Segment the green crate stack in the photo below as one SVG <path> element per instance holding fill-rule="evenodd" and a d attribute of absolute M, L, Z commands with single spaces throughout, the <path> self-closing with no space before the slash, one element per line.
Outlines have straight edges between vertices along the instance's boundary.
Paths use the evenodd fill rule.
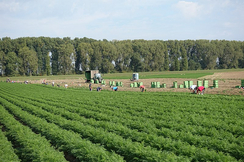
<path fill-rule="evenodd" d="M 143 82 L 138 82 L 138 86 L 139 86 L 143 85 Z"/>
<path fill-rule="evenodd" d="M 163 83 L 161 86 L 161 88 L 166 88 L 166 83 Z"/>
<path fill-rule="evenodd" d="M 118 86 L 122 87 L 123 86 L 122 82 L 117 81 L 116 84 L 116 86 Z"/>
<path fill-rule="evenodd" d="M 135 88 L 139 86 L 138 85 L 137 82 L 134 82 L 134 86 Z"/>
<path fill-rule="evenodd" d="M 188 87 L 192 86 L 193 85 L 193 81 L 188 81 Z"/>
<path fill-rule="evenodd" d="M 214 88 L 218 88 L 218 80 L 213 80 L 213 84 Z"/>
<path fill-rule="evenodd" d="M 160 88 L 160 82 L 156 82 L 156 88 Z"/>
<path fill-rule="evenodd" d="M 241 87 L 244 87 L 244 80 L 241 80 Z"/>
<path fill-rule="evenodd" d="M 111 86 L 115 86 L 115 84 L 116 86 L 115 81 L 109 81 L 109 85 Z"/>
<path fill-rule="evenodd" d="M 208 85 L 208 80 L 204 80 L 203 82 L 203 86 L 206 88 L 210 87 Z"/>
<path fill-rule="evenodd" d="M 176 81 L 174 82 L 173 83 L 173 88 L 177 88 L 177 81 Z"/>
<path fill-rule="evenodd" d="M 132 83 L 131 82 L 130 87 L 134 87 L 134 84 Z"/>
<path fill-rule="evenodd" d="M 103 85 L 107 84 L 106 83 L 105 80 L 102 80 L 101 83 Z"/>
<path fill-rule="evenodd" d="M 151 88 L 155 88 L 156 86 L 155 82 L 151 82 Z"/>
<path fill-rule="evenodd" d="M 203 86 L 202 85 L 202 81 L 197 81 L 197 87 Z"/>
<path fill-rule="evenodd" d="M 184 88 L 189 88 L 189 86 L 188 81 L 184 81 Z"/>
<path fill-rule="evenodd" d="M 184 85 L 182 84 L 178 86 L 180 87 L 178 88 L 184 88 Z"/>
<path fill-rule="evenodd" d="M 119 86 L 122 87 L 123 87 L 123 83 L 121 82 L 119 82 Z"/>

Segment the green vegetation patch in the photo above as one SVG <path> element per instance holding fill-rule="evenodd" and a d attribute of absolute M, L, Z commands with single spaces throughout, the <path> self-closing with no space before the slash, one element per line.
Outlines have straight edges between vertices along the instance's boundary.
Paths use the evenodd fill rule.
<path fill-rule="evenodd" d="M 199 95 L 187 93 L 157 92 L 145 92 L 147 93 L 119 91 L 118 92 L 108 91 L 90 91 L 88 89 L 69 89 L 47 86 L 45 85 L 0 83 L 0 102 L 7 111 L 15 116 L 28 127 L 35 130 L 41 135 L 49 140 L 59 151 L 64 151 L 67 155 L 82 161 L 123 161 L 153 161 L 240 161 L 244 159 L 244 147 L 243 129 L 244 125 L 243 120 L 244 112 L 242 96 L 210 95 L 211 94 Z"/>

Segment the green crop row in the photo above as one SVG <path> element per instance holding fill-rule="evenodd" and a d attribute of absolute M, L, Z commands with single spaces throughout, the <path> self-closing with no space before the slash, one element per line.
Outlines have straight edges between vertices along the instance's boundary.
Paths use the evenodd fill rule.
<path fill-rule="evenodd" d="M 6 162 L 12 161 L 16 162 L 20 162 L 20 160 L 16 154 L 15 155 L 14 148 L 12 146 L 11 142 L 7 139 L 2 131 L 0 131 L 0 157 L 1 161 Z M 2 107 L 0 104 L 0 111 Z M 2 128 L 1 126 L 0 129 Z"/>
<path fill-rule="evenodd" d="M 208 138 L 214 138 L 223 139 L 230 141 L 231 143 L 236 142 L 238 143 L 239 139 L 235 139 L 231 133 L 222 130 L 218 130 L 214 127 L 207 128 L 209 127 L 206 126 L 210 125 L 210 121 L 206 122 L 205 126 L 204 127 L 197 125 L 193 125 L 185 124 L 183 128 L 181 123 L 176 120 L 173 124 L 168 122 L 169 120 L 162 119 L 154 120 L 158 117 L 154 115 L 153 115 L 149 118 L 154 118 L 153 122 L 147 122 L 151 120 L 142 116 L 136 119 L 134 115 L 132 119 L 128 119 L 129 115 L 124 112 L 123 113 L 119 113 L 119 115 L 123 114 L 125 116 L 117 116 L 116 118 L 116 111 L 117 109 L 112 110 L 108 112 L 106 109 L 106 115 L 112 114 L 110 116 L 106 116 L 102 119 L 98 117 L 96 118 L 96 116 L 100 115 L 99 110 L 101 113 L 101 107 L 97 108 L 94 106 L 88 109 L 84 115 L 84 109 L 80 108 L 85 106 L 83 105 L 78 105 L 80 104 L 75 105 L 75 104 L 71 102 L 65 103 L 62 101 L 55 101 L 57 100 L 48 101 L 46 101 L 50 99 L 43 100 L 39 99 L 31 99 L 42 103 L 47 103 L 48 105 L 52 105 L 58 107 L 62 107 L 72 112 L 78 113 L 87 117 L 91 117 L 91 116 L 96 119 L 105 120 L 106 121 L 107 119 L 112 120 L 115 122 L 120 123 L 124 121 L 123 125 L 131 125 L 133 126 L 135 124 L 130 124 L 130 120 L 131 121 L 135 123 L 139 123 L 141 121 L 145 120 L 144 124 L 145 123 L 148 123 L 148 127 L 145 127 L 148 129 L 144 129 L 145 125 L 141 126 L 143 127 L 138 127 L 135 125 L 135 129 L 139 129 L 141 131 L 151 132 L 151 133 L 156 131 L 159 135 L 164 135 L 169 134 L 169 130 L 170 131 L 175 134 L 173 129 L 179 130 L 179 129 L 183 131 L 184 132 L 189 132 L 189 130 L 194 131 L 192 132 L 196 135 L 206 136 L 205 135 L 210 137 Z M 95 110 L 92 112 L 88 111 L 91 109 Z M 222 121 L 218 123 L 221 125 L 223 121 Z M 236 124 L 234 128 L 238 128 Z M 131 112 L 136 115 L 136 112 Z M 179 132 L 175 135 L 178 136 Z M 186 123 L 188 121 L 182 121 Z M 157 125 L 155 126 L 153 128 L 153 125 Z M 208 140 L 203 140 L 206 141 L 210 141 Z M 169 116 L 168 114 L 165 116 Z M 172 118 L 172 114 L 170 117 Z M 192 140 L 195 141 L 197 140 Z"/>
<path fill-rule="evenodd" d="M 182 108 L 182 114 L 173 112 L 179 111 L 179 108 L 174 110 L 167 108 L 165 102 L 160 106 L 163 107 L 163 111 L 159 109 L 155 109 L 151 108 L 147 112 L 148 108 L 142 109 L 140 108 L 145 106 L 138 105 L 138 110 L 135 105 L 130 106 L 126 106 L 124 103 L 120 104 L 125 106 L 124 107 L 120 106 L 121 108 L 118 113 L 119 117 L 125 119 L 125 117 L 130 117 L 133 113 L 132 120 L 136 120 L 136 117 L 144 117 L 144 123 L 148 123 L 148 120 L 153 120 L 158 119 L 163 125 L 158 122 L 154 123 L 155 127 L 160 128 L 163 126 L 172 129 L 182 129 L 182 125 L 181 128 L 175 127 L 175 124 L 182 122 L 191 127 L 191 125 L 195 125 L 196 129 L 198 128 L 205 127 L 199 131 L 200 135 L 206 135 L 211 137 L 215 135 L 212 133 L 213 127 L 219 130 L 223 130 L 228 131 L 232 133 L 236 136 L 236 135 L 240 135 L 244 133 L 243 128 L 244 124 L 240 120 L 236 120 L 238 116 L 235 114 L 235 118 L 231 117 L 227 118 L 227 117 L 224 118 L 224 114 L 218 107 L 222 108 L 219 105 L 216 109 L 213 113 L 217 112 L 221 112 L 221 114 L 215 114 L 214 116 L 211 114 L 206 114 L 206 108 L 193 105 L 197 108 L 193 110 Z M 108 106 L 109 101 L 105 103 L 97 102 L 97 104 L 89 101 L 89 96 L 85 99 L 80 99 L 76 97 L 79 95 L 72 96 L 68 99 L 62 98 L 62 93 L 58 93 L 59 99 L 51 99 L 54 97 L 47 98 L 43 95 L 37 98 L 45 97 L 45 100 L 50 100 L 52 104 L 52 102 L 58 102 L 56 103 L 62 102 L 64 105 L 68 103 L 73 106 L 78 107 L 76 106 L 99 112 L 106 114 L 112 114 L 112 116 L 117 115 L 114 108 L 118 108 L 119 103 L 112 103 L 116 106 L 114 107 L 111 105 Z M 169 117 L 174 119 L 174 123 L 169 123 L 168 122 Z M 156 115 L 151 112 L 161 112 Z M 152 126 L 152 122 L 149 125 L 150 129 Z M 191 116 L 188 118 L 184 118 L 184 116 Z M 208 118 L 204 118 L 205 115 L 208 115 Z M 226 105 L 233 104 L 235 103 L 232 102 Z M 203 114 L 202 118 L 199 113 Z M 229 115 L 231 113 L 225 112 Z M 233 112 L 239 112 L 237 110 Z M 205 132 L 207 134 L 201 134 Z M 142 128 L 136 128 L 139 129 L 144 129 Z M 172 102 L 172 107 L 174 104 Z M 168 127 L 166 124 L 167 122 L 168 124 Z M 239 104 L 238 101 L 236 104 Z M 95 109 L 99 108 L 99 110 Z M 100 109 L 104 108 L 104 110 Z M 171 116 L 174 115 L 175 117 Z"/>
<path fill-rule="evenodd" d="M 18 154 L 23 161 L 35 161 L 44 162 L 49 161 L 58 162 L 62 162 L 66 161 L 63 154 L 62 153 L 55 150 L 47 140 L 39 135 L 34 133 L 27 127 L 22 125 L 22 124 L 15 120 L 13 116 L 11 115 L 0 105 L 0 122 L 6 127 L 9 138 L 15 143 L 15 147 L 18 148 Z M 9 159 L 0 159 L 6 161 Z"/>
<path fill-rule="evenodd" d="M 23 122 L 33 129 L 35 131 L 42 134 L 43 135 L 49 140 L 50 140 L 52 144 L 59 148 L 59 150 L 66 152 L 73 156 L 77 159 L 81 161 L 95 161 L 93 162 L 102 161 L 112 161 L 110 162 L 119 161 L 123 161 L 123 158 L 114 153 L 107 152 L 106 150 L 99 146 L 93 144 L 89 141 L 82 139 L 80 135 L 76 133 L 69 131 L 64 130 L 58 127 L 57 125 L 49 123 L 46 121 L 42 119 L 29 114 L 18 107 L 5 100 L 1 98 L 0 99 L 0 103 L 4 105 L 5 105 L 6 108 Z"/>
<path fill-rule="evenodd" d="M 173 133 L 175 131 L 179 132 L 179 130 L 184 131 L 182 132 L 187 132 L 191 131 L 196 135 L 207 136 L 210 138 L 214 138 L 223 139 L 227 140 L 231 142 L 237 142 L 238 144 L 239 139 L 233 138 L 233 134 L 229 133 L 232 132 L 235 134 L 242 134 L 243 130 L 242 125 L 238 126 L 237 121 L 239 120 L 235 120 L 235 124 L 228 124 L 228 121 L 225 122 L 221 120 L 216 123 L 223 129 L 216 130 L 217 125 L 209 120 L 204 120 L 200 117 L 191 117 L 187 118 L 199 124 L 196 125 L 190 124 L 189 121 L 184 121 L 181 119 L 182 115 L 178 113 L 173 114 L 174 121 L 168 119 L 173 117 L 169 114 L 164 115 L 160 118 L 157 116 L 152 114 L 151 116 L 147 118 L 143 116 L 136 115 L 131 118 L 128 117 L 132 116 L 123 111 L 123 113 L 116 111 L 119 109 L 114 109 L 108 110 L 106 106 L 104 111 L 101 106 L 94 107 L 96 106 L 85 106 L 82 104 L 71 102 L 66 102 L 50 99 L 41 100 L 39 99 L 34 99 L 40 102 L 45 102 L 51 105 L 59 107 L 63 107 L 72 112 L 78 113 L 87 117 L 92 117 L 98 120 L 109 120 L 114 122 L 121 123 L 135 129 L 139 129 L 141 131 L 150 132 L 154 132 L 153 129 L 158 131 L 159 135 L 165 134 L 164 132 L 170 129 Z M 138 125 L 138 123 L 143 121 L 144 125 Z M 178 118 L 182 120 L 177 121 L 177 114 L 180 115 Z M 131 121 L 137 124 L 130 124 L 130 120 Z M 131 112 L 132 114 L 136 114 L 139 112 Z M 185 122 L 184 126 L 179 122 Z M 200 125 L 200 121 L 201 119 L 203 124 Z M 101 113 L 104 113 L 103 117 Z M 214 125 L 211 127 L 208 125 Z M 243 122 L 239 122 L 240 124 Z"/>
<path fill-rule="evenodd" d="M 116 134 L 120 135 L 125 138 L 131 138 L 133 141 L 142 142 L 147 146 L 156 147 L 154 148 L 171 151 L 178 155 L 182 154 L 183 155 L 192 157 L 192 159 L 203 159 L 208 157 L 208 154 L 214 155 L 214 153 L 217 158 L 213 160 L 217 162 L 219 157 L 219 161 L 225 160 L 225 156 L 219 155 L 214 152 L 206 150 L 206 148 L 198 148 L 191 146 L 185 142 L 175 141 L 170 139 L 176 139 L 176 137 L 182 141 L 190 141 L 189 143 L 193 144 L 193 142 L 196 141 L 194 144 L 198 147 L 201 142 L 201 147 L 208 147 L 209 149 L 218 150 L 229 154 L 235 157 L 240 157 L 244 156 L 238 151 L 242 149 L 238 144 L 230 144 L 229 142 L 220 140 L 212 139 L 207 137 L 203 137 L 193 136 L 190 132 L 186 133 L 180 133 L 168 130 L 168 132 L 166 132 L 172 136 L 166 136 L 172 138 L 165 138 L 156 135 L 151 132 L 151 134 L 144 133 L 129 129 L 121 124 L 117 124 L 109 122 L 96 121 L 92 119 L 88 119 L 81 117 L 77 114 L 72 113 L 64 110 L 68 110 L 67 105 L 65 109 L 59 107 L 57 108 L 47 105 L 42 102 L 40 103 L 24 99 L 19 99 L 36 106 L 50 112 L 54 114 L 60 115 L 70 120 L 73 120 L 81 122 L 85 125 L 85 124 L 90 125 L 98 129 L 100 126 L 107 131 L 116 133 Z M 40 115 L 41 114 L 38 110 L 34 115 Z M 28 110 L 33 112 L 35 108 L 34 107 Z M 79 128 L 83 130 L 88 128 Z M 40 116 L 44 118 L 46 116 Z M 172 150 L 173 147 L 176 150 Z M 199 154 L 203 151 L 204 153 Z M 26 104 L 25 108 L 28 106 Z"/>
<path fill-rule="evenodd" d="M 240 122 L 240 120 L 236 120 L 238 116 L 235 116 L 235 118 L 229 118 L 227 121 L 225 117 L 225 121 L 222 120 L 223 116 L 223 115 L 220 116 L 218 120 L 210 120 L 214 117 L 208 115 L 207 119 L 198 115 L 198 114 L 191 112 L 193 115 L 196 114 L 196 117 L 195 117 L 191 115 L 188 119 L 186 117 L 184 122 L 183 119 L 184 119 L 182 114 L 177 113 L 172 114 L 172 110 L 168 109 L 170 112 L 164 111 L 163 111 L 161 115 L 156 116 L 152 113 L 149 117 L 147 116 L 143 116 L 143 114 L 149 114 L 153 110 L 148 111 L 144 110 L 145 111 L 135 110 L 133 112 L 133 107 L 129 114 L 125 112 L 124 110 L 122 113 L 118 111 L 118 115 L 122 115 L 124 116 L 120 116 L 123 120 L 127 117 L 132 116 L 130 114 L 133 114 L 133 118 L 130 119 L 132 120 L 136 120 L 136 116 L 140 116 L 139 120 L 142 121 L 141 117 L 145 118 L 143 122 L 147 124 L 151 117 L 154 123 L 150 122 L 148 125 L 147 130 L 152 131 L 148 128 L 152 128 L 153 127 L 151 126 L 156 124 L 155 128 L 156 127 L 160 129 L 164 127 L 177 130 L 181 129 L 182 131 L 183 127 L 177 123 L 183 122 L 185 123 L 184 127 L 188 128 L 189 127 L 195 127 L 194 129 L 194 133 L 197 134 L 202 135 L 206 135 L 210 137 L 215 136 L 220 136 L 214 130 L 216 129 L 222 131 L 220 130 L 228 131 L 232 132 L 235 136 L 243 134 L 243 122 Z M 95 108 L 95 110 L 93 111 L 99 112 L 99 111 L 104 114 L 112 114 L 112 117 L 116 115 L 115 109 L 110 106 L 105 106 L 101 104 L 99 104 L 96 106 L 85 104 L 83 102 L 79 101 L 76 102 L 71 100 L 71 101 L 63 99 L 59 100 L 53 100 L 49 103 L 52 104 L 52 102 L 62 102 L 65 107 L 66 102 L 67 103 L 73 106 L 77 106 L 81 108 L 87 108 L 90 110 Z M 169 122 L 168 117 L 174 119 L 174 122 Z M 139 127 L 135 129 L 139 129 L 142 131 L 143 127 L 145 128 L 145 124 L 142 128 Z M 105 113 L 102 109 L 102 107 L 105 107 Z M 201 113 L 203 112 L 207 112 L 208 111 L 202 110 Z M 190 109 L 188 109 L 184 110 L 181 110 L 185 112 L 186 111 Z M 183 114 L 187 116 L 191 114 Z M 158 122 L 155 119 L 161 120 Z M 228 134 L 226 133 L 223 135 L 225 136 Z M 47 97 L 45 100 L 49 100 Z M 96 111 L 97 107 L 99 107 L 98 111 L 97 109 Z M 164 106 L 164 110 L 168 110 L 166 109 Z M 171 117 L 175 114 L 175 117 Z M 200 130 L 198 131 L 196 133 L 196 130 Z M 72 98 L 74 97 L 76 96 L 72 96 Z M 122 109 L 126 109 L 126 107 Z M 199 110 L 195 110 L 196 112 Z M 231 122 L 230 124 L 227 122 Z M 46 96 L 41 96 L 44 97 Z M 86 106 L 83 105 L 88 105 Z"/>
<path fill-rule="evenodd" d="M 101 145 L 109 151 L 113 151 L 122 156 L 127 162 L 130 158 L 124 148 L 124 152 L 118 152 L 118 146 L 113 146 L 115 142 L 108 143 L 107 141 L 104 143 L 98 134 L 106 136 L 112 135 L 109 139 L 116 139 L 131 140 L 131 146 L 135 144 L 139 143 L 142 148 L 152 147 L 151 150 L 157 149 L 159 151 L 163 150 L 172 154 L 171 158 L 176 156 L 178 160 L 201 161 L 232 161 L 244 159 L 243 148 L 244 139 L 243 106 L 243 98 L 236 96 L 207 95 L 201 96 L 178 93 L 145 93 L 123 92 L 115 93 L 107 91 L 102 91 L 101 93 L 93 92 L 83 89 L 78 90 L 72 89 L 61 89 L 39 85 L 34 85 L 6 84 L 7 86 L 0 86 L 3 98 L 24 109 L 34 115 L 53 123 L 65 129 L 79 133 L 85 138 L 90 141 Z M 131 157 L 139 159 L 145 159 L 132 153 Z M 96 136 L 92 136 L 93 129 L 97 130 Z M 83 123 L 79 129 L 79 123 Z M 87 128 L 87 131 L 82 130 Z"/>
<path fill-rule="evenodd" d="M 92 142 L 101 144 L 107 149 L 115 152 L 124 156 L 126 161 L 141 161 L 145 160 L 150 161 L 160 161 L 163 159 L 171 161 L 172 160 L 184 161 L 185 157 L 176 156 L 172 153 L 158 151 L 149 147 L 145 147 L 141 144 L 136 142 L 132 142 L 131 140 L 124 139 L 120 136 L 116 135 L 117 134 L 107 132 L 102 129 L 98 127 L 93 127 L 89 125 L 83 125 L 81 122 L 68 120 L 63 118 L 59 115 L 54 115 L 38 108 L 37 107 L 42 107 L 41 105 L 36 107 L 23 102 L 14 100 L 14 99 L 7 98 L 10 102 L 15 104 L 25 110 L 29 112 L 29 111 L 35 115 L 45 119 L 50 122 L 54 123 L 65 129 L 74 131 L 82 135 L 83 138 L 86 138 Z M 48 107 L 48 109 L 52 109 L 52 107 Z"/>
<path fill-rule="evenodd" d="M 172 150 L 169 149 L 174 148 L 177 150 L 173 150 L 176 154 L 188 155 L 194 158 L 194 156 L 198 156 L 200 157 L 194 159 L 196 159 L 203 158 L 204 154 L 202 154 L 199 156 L 198 152 L 203 152 L 204 149 L 194 148 L 193 148 L 185 143 L 177 142 L 175 142 L 169 139 L 165 139 L 161 137 L 156 136 L 152 134 L 149 135 L 144 133 L 137 132 L 124 127 L 123 131 L 121 131 L 120 125 L 114 125 L 114 124 L 110 126 L 111 123 L 108 123 L 105 128 L 105 123 L 103 122 L 95 123 L 91 121 L 90 123 L 86 123 L 95 126 L 96 128 L 100 126 L 98 125 L 103 125 L 103 126 L 107 131 L 110 127 L 110 131 L 116 132 L 124 137 L 128 137 L 136 141 L 140 142 L 144 141 L 145 144 L 149 144 L 153 147 L 155 147 L 159 149 L 164 149 L 172 151 Z M 201 142 L 202 147 L 205 147 L 209 145 L 213 148 L 211 149 L 217 149 L 229 153 L 234 156 L 236 157 L 240 157 L 237 150 L 241 149 L 237 145 L 229 144 L 229 143 L 225 141 L 215 140 L 209 139 L 211 138 L 204 139 L 204 137 L 198 138 L 200 137 L 194 137 L 190 133 L 184 134 L 185 133 L 170 132 L 172 139 L 174 139 L 173 136 L 179 136 L 181 140 L 184 139 L 192 141 L 196 141 L 198 142 L 194 144 L 196 144 Z M 81 121 L 83 123 L 87 122 L 85 121 L 87 120 L 79 120 L 79 115 L 76 116 L 76 114 L 68 113 L 65 109 L 61 109 L 60 107 L 55 111 L 53 111 L 54 108 L 48 105 L 50 104 L 44 104 L 44 100 L 39 103 L 38 103 L 25 100 L 24 101 L 45 109 L 48 111 L 52 111 L 52 112 L 57 113 L 63 116 L 68 116 L 68 119 L 77 120 Z M 211 154 L 215 154 L 205 150 L 205 153 L 209 152 Z M 64 106 L 68 111 L 68 108 L 66 104 L 65 106 Z M 57 104 L 57 106 L 62 106 L 61 104 Z M 225 146 L 224 149 L 220 147 Z M 230 149 L 226 149 L 227 146 Z M 193 138 L 187 138 L 188 137 L 192 137 Z M 38 113 L 35 114 L 38 115 Z M 216 158 L 215 161 L 217 161 Z M 17 103 L 18 104 L 19 100 Z"/>

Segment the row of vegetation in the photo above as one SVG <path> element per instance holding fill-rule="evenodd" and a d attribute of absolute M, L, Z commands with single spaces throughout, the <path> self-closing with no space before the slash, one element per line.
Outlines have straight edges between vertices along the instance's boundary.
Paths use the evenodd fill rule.
<path fill-rule="evenodd" d="M 10 76 L 17 75 L 49 75 L 82 73 L 86 70 L 91 69 L 99 69 L 102 73 L 121 72 L 136 71 L 136 72 L 159 71 L 175 71 L 186 70 L 209 69 L 219 69 L 244 68 L 244 43 L 240 41 L 212 40 L 183 40 L 185 41 L 171 40 L 166 41 L 158 40 L 129 40 L 117 41 L 97 40 L 85 38 L 78 38 L 72 39 L 68 37 L 64 38 L 34 37 L 29 37 L 13 39 L 6 37 L 0 40 L 0 62 L 2 75 Z"/>
<path fill-rule="evenodd" d="M 7 119 L 11 120 L 17 128 L 28 127 L 36 133 L 50 141 L 51 146 L 44 144 L 49 150 L 53 147 L 63 153 L 67 161 L 239 161 L 244 158 L 243 137 L 244 132 L 242 119 L 243 115 L 242 98 L 239 96 L 222 96 L 206 95 L 202 96 L 180 93 L 157 93 L 117 92 L 107 91 L 95 92 L 84 89 L 67 89 L 41 85 L 30 85 L 20 84 L 0 83 L 0 102 L 2 106 L 0 110 L 3 115 L 0 115 L 0 123 L 4 128 L 7 139 L 13 144 L 15 152 L 19 159 L 23 161 L 32 160 L 36 158 L 40 161 L 38 154 L 42 148 L 36 149 L 36 153 L 28 153 L 30 148 L 21 143 L 21 147 L 16 147 L 16 141 L 17 137 L 12 138 L 11 133 L 12 126 L 8 124 Z M 192 103 L 196 100 L 200 100 L 196 104 Z M 28 132 L 30 130 L 24 130 L 20 133 Z M 31 96 L 23 95 L 25 94 L 32 94 Z M 38 141 L 34 141 L 39 146 Z M 60 158 L 60 155 L 54 158 Z M 54 154 L 61 155 L 57 152 Z M 26 142 L 30 139 L 26 138 Z M 13 154 L 12 150 L 9 154 Z"/>

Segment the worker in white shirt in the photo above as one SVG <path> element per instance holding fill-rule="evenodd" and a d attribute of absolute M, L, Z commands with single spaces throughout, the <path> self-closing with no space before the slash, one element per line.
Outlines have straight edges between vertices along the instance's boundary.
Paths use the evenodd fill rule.
<path fill-rule="evenodd" d="M 197 89 L 197 86 L 195 85 L 191 85 L 189 89 L 191 89 L 189 90 L 193 92 L 191 93 L 196 93 Z"/>

